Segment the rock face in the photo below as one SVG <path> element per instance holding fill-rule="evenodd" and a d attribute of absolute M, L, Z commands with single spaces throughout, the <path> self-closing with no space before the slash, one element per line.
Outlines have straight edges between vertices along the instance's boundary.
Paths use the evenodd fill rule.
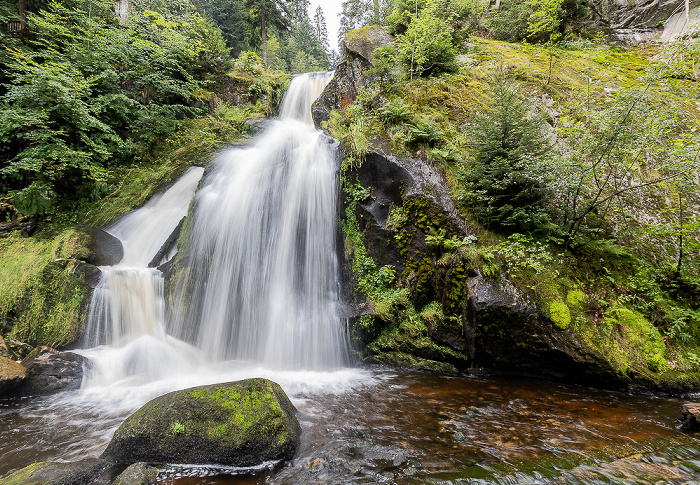
<path fill-rule="evenodd" d="M 696 430 L 700 429 L 700 422 L 698 421 L 698 417 L 700 413 L 700 403 L 686 403 L 681 405 L 681 412 L 683 417 L 681 427 L 685 430 Z"/>
<path fill-rule="evenodd" d="M 440 233 L 443 240 L 462 241 L 472 233 L 458 214 L 443 177 L 434 169 L 420 160 L 395 156 L 380 147 L 367 155 L 361 166 L 345 175 L 369 190 L 370 197 L 356 202 L 354 215 L 361 230 L 365 248 L 378 267 L 390 265 L 408 292 L 408 299 L 418 313 L 423 329 L 419 334 L 402 333 L 401 322 L 414 317 L 401 313 L 409 301 L 392 301 L 390 310 L 376 311 L 373 334 L 360 335 L 366 345 L 366 360 L 370 362 L 445 371 L 481 366 L 496 370 L 536 374 L 554 377 L 575 376 L 592 381 L 601 378 L 613 379 L 614 371 L 603 358 L 580 341 L 575 333 L 558 326 L 521 291 L 504 277 L 485 278 L 464 254 L 428 240 Z M 359 299 L 358 317 L 373 306 Z M 398 327 L 400 331 L 382 333 L 382 329 Z"/>
<path fill-rule="evenodd" d="M 13 360 L 4 357 L 0 357 L 0 395 L 20 385 L 26 378 L 28 374 L 27 368 Z"/>
<path fill-rule="evenodd" d="M 142 461 L 152 463 L 215 464 L 238 466 L 254 466 L 266 461 L 292 458 L 298 445 L 301 429 L 294 413 L 295 409 L 278 384 L 264 379 L 248 379 L 242 381 L 204 386 L 170 393 L 152 400 L 127 419 L 118 429 L 101 458 L 118 463 L 130 463 Z"/>
<path fill-rule="evenodd" d="M 25 381 L 12 391 L 12 395 L 25 396 L 35 396 L 48 395 L 60 392 L 79 389 L 83 378 L 84 365 L 89 365 L 89 361 L 82 356 L 71 352 L 61 352 L 51 348 L 43 346 L 34 350 L 21 362 L 28 370 L 28 375 Z"/>
<path fill-rule="evenodd" d="M 97 459 L 87 459 L 77 462 L 71 463 L 43 462 L 35 463 L 16 472 L 0 480 L 0 485 L 82 485 L 92 483 L 101 473 L 105 469 L 105 464 Z"/>
<path fill-rule="evenodd" d="M 391 44 L 394 40 L 385 27 L 377 26 L 371 26 L 349 32 L 344 41 L 343 55 L 336 68 L 335 75 L 323 93 L 312 106 L 312 116 L 316 125 L 319 126 L 322 121 L 328 120 L 332 110 L 341 108 L 353 101 L 361 89 L 367 86 L 371 80 L 365 72 L 371 65 L 373 59 L 372 54 L 375 48 Z"/>
<path fill-rule="evenodd" d="M 612 29 L 652 29 L 660 26 L 670 17 L 679 6 L 679 2 L 672 0 L 638 0 L 634 1 L 620 0 L 594 0 L 586 4 L 600 23 Z M 690 2 L 692 8 L 700 3 L 696 0 Z"/>

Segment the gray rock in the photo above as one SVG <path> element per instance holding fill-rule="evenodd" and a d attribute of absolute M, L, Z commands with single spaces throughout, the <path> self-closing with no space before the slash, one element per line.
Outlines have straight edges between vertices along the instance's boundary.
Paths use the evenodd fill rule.
<path fill-rule="evenodd" d="M 28 374 L 27 368 L 13 360 L 0 356 L 0 395 L 20 385 L 26 378 Z"/>
<path fill-rule="evenodd" d="M 389 34 L 387 27 L 381 26 L 369 26 L 359 29 L 350 30 L 344 39 L 344 50 L 352 55 L 361 57 L 371 64 L 373 61 L 373 51 L 377 48 L 393 44 L 395 38 Z"/>
<path fill-rule="evenodd" d="M 98 477 L 105 468 L 105 463 L 97 459 L 92 458 L 70 463 L 46 462 L 35 463 L 20 470 L 4 478 L 0 479 L 0 485 L 83 485 L 91 483 Z"/>
<path fill-rule="evenodd" d="M 128 418 L 116 431 L 102 458 L 115 463 L 132 463 L 136 462 L 194 464 L 216 464 L 238 466 L 255 466 L 267 461 L 288 459 L 293 456 L 299 443 L 301 429 L 295 415 L 295 409 L 279 385 L 265 379 L 248 379 L 242 381 L 204 386 L 173 392 L 152 400 Z"/>
<path fill-rule="evenodd" d="M 62 352 L 45 346 L 34 349 L 21 363 L 28 369 L 28 376 L 21 385 L 12 390 L 12 395 L 26 397 L 48 395 L 60 392 L 79 389 L 82 381 L 85 366 L 89 365 L 89 360 L 82 356 L 71 352 Z"/>
<path fill-rule="evenodd" d="M 683 417 L 682 419 L 681 428 L 685 430 L 696 430 L 700 429 L 700 423 L 698 420 L 698 416 L 700 413 L 700 403 L 686 403 L 681 405 L 681 412 Z"/>
<path fill-rule="evenodd" d="M 115 479 L 113 485 L 155 485 L 157 482 L 158 469 L 150 466 L 146 463 L 140 462 L 131 465 Z"/>
<path fill-rule="evenodd" d="M 96 266 L 112 266 L 118 264 L 123 257 L 123 246 L 120 240 L 100 228 L 92 227 L 79 228 L 80 239 L 83 246 L 75 255 L 71 255 L 72 258 L 80 260 Z"/>
<path fill-rule="evenodd" d="M 647 29 L 660 26 L 671 16 L 679 5 L 677 0 L 637 0 L 633 1 L 621 0 L 591 0 L 587 5 L 601 24 L 613 29 Z M 691 7 L 697 6 L 700 2 L 696 0 L 690 2 Z"/>
<path fill-rule="evenodd" d="M 256 134 L 261 131 L 267 128 L 272 123 L 272 119 L 259 117 L 257 118 L 252 118 L 245 121 L 244 124 L 250 134 Z"/>

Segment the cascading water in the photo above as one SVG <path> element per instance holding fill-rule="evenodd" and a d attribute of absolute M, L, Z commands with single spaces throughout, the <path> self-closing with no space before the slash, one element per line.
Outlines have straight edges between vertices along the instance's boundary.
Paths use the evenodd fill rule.
<path fill-rule="evenodd" d="M 309 108 L 331 78 L 326 74 L 313 73 L 297 76 L 292 82 L 283 104 L 280 120 L 271 124 L 253 146 L 230 150 L 220 155 L 195 200 L 189 252 L 191 266 L 176 302 L 187 302 L 190 308 L 176 307 L 172 333 L 193 343 L 213 360 L 234 359 L 261 362 L 268 366 L 289 369 L 324 369 L 341 366 L 347 359 L 347 341 L 342 321 L 338 314 L 338 266 L 335 252 L 337 183 L 335 154 L 328 138 L 314 128 Z"/>
<path fill-rule="evenodd" d="M 335 252 L 336 220 L 336 158 L 331 141 L 313 127 L 309 107 L 330 80 L 327 73 L 313 73 L 295 77 L 285 98 L 280 120 L 274 122 L 250 147 L 227 150 L 216 159 L 194 202 L 186 260 L 178 296 L 172 300 L 170 316 L 166 323 L 162 273 L 148 266 L 186 213 L 204 169 L 192 169 L 170 189 L 107 230 L 124 243 L 124 259 L 115 267 L 103 268 L 103 279 L 93 295 L 85 340 L 88 347 L 103 345 L 100 352 L 86 352 L 96 365 L 84 386 L 103 385 L 133 378 L 150 381 L 197 370 L 204 357 L 211 363 L 233 360 L 255 362 L 269 368 L 320 370 L 341 367 L 347 360 L 348 341 L 339 313 L 338 265 Z"/>

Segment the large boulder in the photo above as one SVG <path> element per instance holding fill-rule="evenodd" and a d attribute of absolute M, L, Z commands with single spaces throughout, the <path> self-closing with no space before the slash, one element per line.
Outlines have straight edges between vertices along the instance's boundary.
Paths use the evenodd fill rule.
<path fill-rule="evenodd" d="M 26 378 L 28 374 L 28 369 L 22 365 L 10 359 L 0 356 L 0 395 L 20 385 Z"/>
<path fill-rule="evenodd" d="M 89 360 L 82 356 L 71 352 L 62 352 L 49 347 L 43 346 L 35 349 L 22 361 L 22 365 L 28 369 L 28 377 L 12 391 L 13 395 L 26 397 L 48 395 L 60 392 L 79 389 L 81 385 L 85 366 L 89 365 Z"/>
<path fill-rule="evenodd" d="M 48 462 L 38 462 L 24 468 L 4 478 L 0 479 L 0 485 L 82 485 L 90 483 L 97 479 L 105 468 L 105 463 L 97 459 L 92 458 L 70 463 Z"/>
<path fill-rule="evenodd" d="M 367 76 L 365 71 L 371 67 L 373 59 L 373 52 L 376 48 L 388 45 L 394 42 L 394 38 L 389 34 L 386 27 L 378 26 L 372 26 L 351 31 L 347 34 L 344 40 L 343 54 L 336 68 L 334 77 L 317 100 L 312 104 L 312 116 L 317 127 L 323 122 L 329 119 L 332 110 L 341 108 L 354 101 L 359 92 L 371 82 L 372 78 Z"/>
<path fill-rule="evenodd" d="M 279 385 L 268 380 L 259 378 L 199 387 L 173 392 L 152 400 L 127 419 L 116 431 L 102 458 L 117 463 L 132 463 L 141 461 L 151 463 L 216 464 L 235 466 L 254 466 L 267 461 L 292 458 L 299 443 L 301 429 L 295 415 L 295 409 Z"/>
<path fill-rule="evenodd" d="M 99 228 L 90 226 L 78 229 L 78 234 L 81 244 L 78 248 L 76 253 L 69 257 L 80 260 L 95 266 L 112 266 L 118 264 L 123 257 L 123 246 L 120 240 L 114 236 Z"/>

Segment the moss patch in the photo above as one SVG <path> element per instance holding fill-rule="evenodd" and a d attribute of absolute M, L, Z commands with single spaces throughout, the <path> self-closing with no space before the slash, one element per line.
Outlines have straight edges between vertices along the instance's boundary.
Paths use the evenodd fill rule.
<path fill-rule="evenodd" d="M 558 328 L 563 329 L 567 329 L 571 323 L 571 316 L 570 311 L 568 307 L 565 303 L 557 301 L 549 302 L 549 308 L 550 318 Z"/>

